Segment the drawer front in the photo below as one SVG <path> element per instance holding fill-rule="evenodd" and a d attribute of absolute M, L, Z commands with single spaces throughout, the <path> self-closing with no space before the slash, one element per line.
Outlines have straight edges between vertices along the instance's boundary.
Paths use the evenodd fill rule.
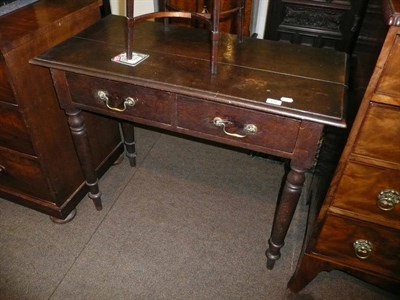
<path fill-rule="evenodd" d="M 0 101 L 3 102 L 12 103 L 16 103 L 16 102 L 13 91 L 9 83 L 9 81 L 6 70 L 6 65 L 4 60 L 2 56 L 0 58 Z"/>
<path fill-rule="evenodd" d="M 121 113 L 134 119 L 142 120 L 147 120 L 165 124 L 171 124 L 171 110 L 172 104 L 175 99 L 175 94 L 134 85 L 121 83 L 109 80 L 95 78 L 87 76 L 81 76 L 74 74 L 68 73 L 67 76 L 73 101 L 78 104 L 82 104 L 98 111 L 106 113 L 109 115 L 121 116 Z M 135 104 L 132 106 L 126 101 L 129 97 Z"/>
<path fill-rule="evenodd" d="M 216 103 L 189 97 L 182 96 L 178 96 L 177 101 L 177 125 L 182 128 L 198 132 L 207 135 L 215 136 L 241 143 L 256 145 L 265 148 L 291 153 L 295 146 L 300 126 L 300 121 L 277 116 L 274 115 Z M 250 129 L 256 127 L 256 131 Z M 221 122 L 225 123 L 222 126 Z"/>
<path fill-rule="evenodd" d="M 49 198 L 46 180 L 42 174 L 39 163 L 35 158 L 7 149 L 0 147 L 0 189 L 10 189 L 18 191 L 18 193 L 26 193 L 43 199 L 47 199 Z"/>
<path fill-rule="evenodd" d="M 22 117 L 20 113 L 17 109 L 17 107 L 3 103 L 0 103 L 0 146 L 6 147 L 17 151 L 33 155 L 35 154 L 31 141 L 29 133 L 25 125 Z"/>
<path fill-rule="evenodd" d="M 361 164 L 355 163 L 349 163 L 345 168 L 334 199 L 333 206 L 361 215 L 378 223 L 383 224 L 387 224 L 400 229 L 400 203 L 396 205 L 396 199 L 400 200 L 396 195 L 396 191 L 400 196 L 400 171 Z"/>
<path fill-rule="evenodd" d="M 394 278 L 398 278 L 400 271 L 400 232 L 382 227 L 349 219 L 343 218 L 328 214 L 327 218 L 320 234 L 318 238 L 314 252 L 331 258 L 338 261 L 339 263 L 381 274 Z M 360 247 L 363 246 L 371 251 L 366 250 L 364 254 Z M 359 245 L 353 245 L 356 241 Z M 359 258 L 357 255 L 364 258 Z M 358 250 L 356 255 L 356 248 Z M 368 241 L 370 244 L 364 241 Z"/>
<path fill-rule="evenodd" d="M 399 144 L 400 138 L 400 108 L 397 107 L 372 103 L 369 107 L 365 120 L 356 142 L 354 152 L 356 154 L 400 164 L 400 148 Z"/>
<path fill-rule="evenodd" d="M 387 95 L 393 98 L 397 98 L 397 105 L 400 103 L 400 86 L 398 81 L 400 75 L 400 71 L 398 67 L 400 64 L 400 35 L 396 33 L 396 37 L 387 60 L 380 79 L 378 87 L 376 92 L 383 95 Z M 395 102 L 396 100 L 390 100 Z"/>

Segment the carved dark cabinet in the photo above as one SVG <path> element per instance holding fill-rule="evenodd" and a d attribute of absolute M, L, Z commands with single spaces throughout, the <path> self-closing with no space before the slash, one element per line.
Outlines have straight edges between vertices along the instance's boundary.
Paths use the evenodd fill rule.
<path fill-rule="evenodd" d="M 28 61 L 33 57 L 88 27 L 99 20 L 102 1 L 94 0 L 41 0 L 0 17 L 0 197 L 26 206 L 60 219 L 67 217 L 87 192 L 66 119 L 58 104 L 50 74 L 47 69 L 31 65 Z M 87 125 L 92 127 L 94 132 L 102 132 L 101 136 L 90 136 L 90 141 L 95 152 L 96 164 L 99 174 L 105 171 L 119 156 L 122 151 L 118 123 L 95 116 L 87 116 Z"/>
<path fill-rule="evenodd" d="M 366 11 L 368 0 L 325 0 L 321 1 L 313 0 L 273 0 L 269 2 L 269 7 L 265 34 L 264 39 L 276 40 L 322 48 L 330 48 L 351 53 Z"/>

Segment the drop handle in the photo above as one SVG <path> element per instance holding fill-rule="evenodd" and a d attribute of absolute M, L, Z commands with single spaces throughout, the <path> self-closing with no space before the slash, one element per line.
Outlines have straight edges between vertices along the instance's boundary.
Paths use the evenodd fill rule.
<path fill-rule="evenodd" d="M 213 120 L 213 124 L 218 127 L 221 127 L 224 133 L 229 136 L 239 138 L 244 138 L 250 134 L 256 134 L 258 130 L 257 126 L 253 124 L 246 124 L 243 129 L 244 134 L 243 134 L 228 132 L 225 126 L 233 124 L 231 121 L 217 117 L 216 116 Z"/>
<path fill-rule="evenodd" d="M 109 98 L 106 91 L 100 90 L 97 93 L 98 98 L 104 102 L 105 102 L 107 108 L 113 111 L 122 112 L 124 112 L 127 108 L 128 106 L 132 107 L 136 105 L 137 99 L 135 99 L 131 97 L 126 97 L 123 102 L 124 108 L 119 109 L 121 108 L 114 107 L 109 104 Z"/>
<path fill-rule="evenodd" d="M 370 241 L 362 239 L 358 239 L 353 243 L 353 247 L 355 252 L 355 255 L 360 259 L 364 260 L 368 258 L 371 254 L 373 249 L 373 245 Z"/>
<path fill-rule="evenodd" d="M 377 196 L 377 204 L 378 208 L 384 211 L 388 211 L 394 209 L 396 205 L 400 202 L 400 193 L 397 191 L 393 189 L 385 189 L 381 191 L 380 191 Z"/>

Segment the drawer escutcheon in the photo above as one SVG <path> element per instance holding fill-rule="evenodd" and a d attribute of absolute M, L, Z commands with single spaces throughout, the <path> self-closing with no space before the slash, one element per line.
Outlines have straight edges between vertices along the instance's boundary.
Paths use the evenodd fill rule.
<path fill-rule="evenodd" d="M 398 191 L 391 189 L 385 189 L 378 193 L 377 198 L 377 204 L 378 208 L 384 211 L 392 210 L 400 201 L 400 194 Z"/>
<path fill-rule="evenodd" d="M 355 253 L 355 255 L 359 258 L 364 260 L 368 258 L 372 252 L 373 248 L 373 246 L 372 242 L 362 239 L 358 239 L 360 240 L 356 240 L 353 244 L 353 246 Z"/>

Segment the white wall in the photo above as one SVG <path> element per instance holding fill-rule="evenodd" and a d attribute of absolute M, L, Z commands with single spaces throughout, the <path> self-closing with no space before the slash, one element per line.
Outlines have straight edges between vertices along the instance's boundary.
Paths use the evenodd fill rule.
<path fill-rule="evenodd" d="M 134 11 L 135 15 L 140 15 L 146 13 L 155 11 L 154 10 L 154 0 L 135 0 L 135 4 Z M 112 13 L 116 15 L 125 15 L 125 6 L 126 1 L 124 0 L 110 0 L 111 8 Z"/>
<path fill-rule="evenodd" d="M 252 20 L 250 30 L 251 34 L 257 33 L 257 37 L 262 39 L 264 35 L 266 20 L 268 4 L 270 0 L 253 0 L 252 16 Z M 135 7 L 134 9 L 135 15 L 139 15 L 150 12 L 153 12 L 155 8 L 154 0 L 135 0 Z M 110 0 L 111 8 L 113 14 L 118 15 L 125 15 L 125 0 Z"/>
<path fill-rule="evenodd" d="M 270 0 L 253 0 L 252 7 L 252 20 L 250 30 L 251 34 L 252 34 L 256 33 L 258 38 L 262 39 L 264 37 L 265 27 L 267 15 L 268 5 Z"/>

